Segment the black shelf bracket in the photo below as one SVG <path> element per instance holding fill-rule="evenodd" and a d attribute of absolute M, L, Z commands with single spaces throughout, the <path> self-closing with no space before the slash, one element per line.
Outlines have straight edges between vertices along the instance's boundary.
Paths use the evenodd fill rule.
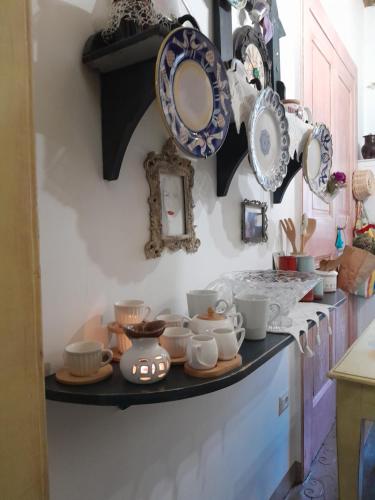
<path fill-rule="evenodd" d="M 296 152 L 293 159 L 291 158 L 288 165 L 288 171 L 286 176 L 283 181 L 282 185 L 273 193 L 273 204 L 280 204 L 282 201 L 286 191 L 288 187 L 292 180 L 296 175 L 302 168 L 302 154 L 298 160 Z"/>
<path fill-rule="evenodd" d="M 83 63 L 100 73 L 101 92 L 103 174 L 105 180 L 114 180 L 118 178 L 125 153 L 131 138 L 137 126 L 144 114 L 155 98 L 154 78 L 156 57 L 163 39 L 168 32 L 167 28 L 158 25 L 129 37 L 120 39 L 110 44 L 104 42 L 100 33 L 91 36 L 86 42 L 82 56 Z"/>
<path fill-rule="evenodd" d="M 248 153 L 248 145 L 245 126 L 244 124 L 241 125 L 240 134 L 238 134 L 234 123 L 231 123 L 229 128 L 227 137 L 222 147 L 218 152 L 216 161 L 217 165 L 217 196 L 220 197 L 226 196 L 235 173 L 241 163 Z"/>

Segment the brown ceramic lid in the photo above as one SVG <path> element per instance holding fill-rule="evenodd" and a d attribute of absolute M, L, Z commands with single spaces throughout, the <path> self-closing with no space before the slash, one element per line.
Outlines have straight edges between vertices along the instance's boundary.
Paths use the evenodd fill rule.
<path fill-rule="evenodd" d="M 208 309 L 207 313 L 198 315 L 198 319 L 206 320 L 211 321 L 225 320 L 226 318 L 226 316 L 222 314 L 216 313 L 212 308 L 208 308 Z"/>
<path fill-rule="evenodd" d="M 166 326 L 166 322 L 159 320 L 148 322 L 138 323 L 140 324 L 127 325 L 123 327 L 124 331 L 128 337 L 133 338 L 156 338 L 162 335 Z"/>

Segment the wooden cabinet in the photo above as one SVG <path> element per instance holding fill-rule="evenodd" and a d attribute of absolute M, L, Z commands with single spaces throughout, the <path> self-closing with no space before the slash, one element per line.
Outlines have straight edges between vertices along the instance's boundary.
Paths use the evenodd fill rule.
<path fill-rule="evenodd" d="M 302 371 L 302 420 L 302 465 L 303 477 L 305 478 L 309 472 L 313 460 L 317 454 L 335 420 L 336 412 L 336 397 L 335 382 L 327 377 L 327 374 L 343 355 L 349 346 L 348 309 L 348 303 L 347 300 L 332 311 L 330 319 L 332 330 L 332 335 L 329 334 L 328 322 L 327 317 L 320 321 L 320 342 L 319 344 L 316 326 L 309 330 L 309 344 L 315 355 L 310 358 L 305 355 L 302 359 L 301 367 Z M 306 342 L 305 336 L 302 342 Z"/>

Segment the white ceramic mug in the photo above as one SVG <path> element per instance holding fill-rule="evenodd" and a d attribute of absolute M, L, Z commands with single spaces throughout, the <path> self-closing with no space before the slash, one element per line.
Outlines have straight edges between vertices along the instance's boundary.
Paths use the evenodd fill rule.
<path fill-rule="evenodd" d="M 280 305 L 276 303 L 271 303 L 269 297 L 263 295 L 247 294 L 241 294 L 235 297 L 235 302 L 238 309 L 243 314 L 244 326 L 246 331 L 245 338 L 249 340 L 260 340 L 266 337 L 268 323 L 273 321 L 280 315 L 281 309 Z"/>
<path fill-rule="evenodd" d="M 132 324 L 137 324 L 142 322 L 148 317 L 151 312 L 151 308 L 145 305 L 145 303 L 141 300 L 125 300 L 114 303 L 115 316 L 116 322 L 122 326 Z"/>
<path fill-rule="evenodd" d="M 161 314 L 157 315 L 156 320 L 160 320 L 165 322 L 166 323 L 166 327 L 184 327 L 184 326 L 189 324 L 190 320 L 191 319 L 187 317 L 179 314 Z"/>
<path fill-rule="evenodd" d="M 189 339 L 194 335 L 191 330 L 187 328 L 179 327 L 167 327 L 164 331 L 160 338 L 160 343 L 168 352 L 171 358 L 183 358 L 186 356 L 186 352 Z"/>
<path fill-rule="evenodd" d="M 64 363 L 67 370 L 74 376 L 82 377 L 92 375 L 98 372 L 100 368 L 106 365 L 112 361 L 113 355 L 112 351 L 109 349 L 104 349 L 102 343 L 95 341 L 79 341 L 71 344 L 65 347 L 64 354 Z M 107 359 L 103 361 L 105 355 Z"/>
<path fill-rule="evenodd" d="M 212 333 L 215 339 L 218 346 L 218 356 L 220 360 L 230 360 L 234 358 L 237 354 L 244 340 L 245 336 L 245 329 L 243 328 L 235 330 L 228 328 L 219 328 L 213 330 Z"/>
<path fill-rule="evenodd" d="M 218 359 L 218 347 L 215 339 L 213 335 L 204 334 L 201 334 L 190 337 L 187 347 L 186 355 L 189 366 L 197 370 L 205 370 L 213 368 L 216 366 Z"/>
<path fill-rule="evenodd" d="M 219 293 L 214 290 L 203 289 L 201 290 L 192 290 L 187 293 L 188 312 L 190 317 L 192 318 L 197 315 L 207 313 L 208 309 L 212 309 L 216 311 L 220 310 L 220 312 L 225 313 L 229 308 L 228 303 L 224 300 L 219 298 Z"/>

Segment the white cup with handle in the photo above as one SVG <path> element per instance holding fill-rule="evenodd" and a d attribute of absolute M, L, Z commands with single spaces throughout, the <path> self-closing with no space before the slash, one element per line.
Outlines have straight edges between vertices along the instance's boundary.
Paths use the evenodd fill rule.
<path fill-rule="evenodd" d="M 81 341 L 70 344 L 65 347 L 64 354 L 64 364 L 66 369 L 73 375 L 79 377 L 83 377 L 93 375 L 99 371 L 103 367 L 111 362 L 113 357 L 113 352 L 109 349 L 105 349 L 102 343 L 97 341 L 93 341 Z"/>
<path fill-rule="evenodd" d="M 207 370 L 215 367 L 218 360 L 218 347 L 214 336 L 210 334 L 199 334 L 194 336 L 190 337 L 187 347 L 186 353 L 188 365 L 192 368 L 198 370 Z"/>
<path fill-rule="evenodd" d="M 191 319 L 186 316 L 178 314 L 159 314 L 156 316 L 156 320 L 160 320 L 165 322 L 166 323 L 166 327 L 184 327 L 189 324 L 190 320 Z"/>
<path fill-rule="evenodd" d="M 229 310 L 229 306 L 227 302 L 223 299 L 219 299 L 219 292 L 215 290 L 203 289 L 196 290 L 192 290 L 187 293 L 188 312 L 191 319 L 192 318 L 198 315 L 207 313 L 210 308 L 216 312 L 225 313 Z"/>
<path fill-rule="evenodd" d="M 125 300 L 114 303 L 115 316 L 116 322 L 123 326 L 140 323 L 146 319 L 150 315 L 151 311 L 150 307 L 145 305 L 144 301 L 140 300 Z"/>
<path fill-rule="evenodd" d="M 168 352 L 171 358 L 184 358 L 186 354 L 187 347 L 189 340 L 193 335 L 192 331 L 190 329 L 178 326 L 178 327 L 173 326 L 173 327 L 167 326 L 159 339 L 160 343 Z"/>
<path fill-rule="evenodd" d="M 248 340 L 263 340 L 266 336 L 268 323 L 273 321 L 280 315 L 281 309 L 280 305 L 277 303 L 271 303 L 270 298 L 264 295 L 260 295 L 247 293 L 243 293 L 236 296 L 234 300 L 237 308 L 242 314 L 244 322 L 243 325 L 246 331 L 245 338 Z"/>
<path fill-rule="evenodd" d="M 215 339 L 218 346 L 218 356 L 219 360 L 229 360 L 233 359 L 237 355 L 240 348 L 244 340 L 245 336 L 245 329 L 243 328 L 236 330 L 229 328 L 220 328 L 212 330 L 212 334 Z"/>

